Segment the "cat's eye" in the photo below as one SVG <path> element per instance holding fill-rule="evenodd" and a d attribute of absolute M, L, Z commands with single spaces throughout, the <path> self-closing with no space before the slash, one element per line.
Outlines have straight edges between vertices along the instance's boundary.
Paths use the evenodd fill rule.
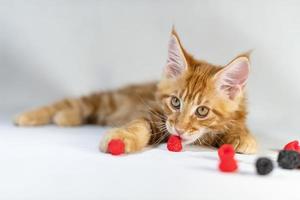
<path fill-rule="evenodd" d="M 196 110 L 196 115 L 201 118 L 203 118 L 207 116 L 209 112 L 209 108 L 205 106 L 199 106 Z"/>
<path fill-rule="evenodd" d="M 171 104 L 174 109 L 179 110 L 180 108 L 180 104 L 181 104 L 179 99 L 177 97 L 173 96 L 171 99 Z"/>

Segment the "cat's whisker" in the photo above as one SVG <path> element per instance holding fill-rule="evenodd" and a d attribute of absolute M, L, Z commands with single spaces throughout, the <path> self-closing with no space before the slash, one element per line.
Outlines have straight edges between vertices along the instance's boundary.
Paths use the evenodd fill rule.
<path fill-rule="evenodd" d="M 202 145 L 201 139 L 199 137 L 197 140 L 200 146 L 201 145 Z"/>
<path fill-rule="evenodd" d="M 205 137 L 201 138 L 200 140 L 202 144 L 203 141 L 204 145 L 205 145 L 209 147 L 211 146 L 208 141 L 207 141 Z"/>
<path fill-rule="evenodd" d="M 151 122 L 153 125 L 154 123 L 157 128 L 167 130 L 165 123 L 159 123 Z"/>
<path fill-rule="evenodd" d="M 157 112 L 157 111 L 154 110 L 154 108 L 152 108 L 150 104 L 143 100 L 143 98 L 139 95 L 137 95 L 142 103 L 148 108 L 148 112 L 149 111 L 153 114 L 164 119 L 166 119 L 166 116 L 162 115 L 162 114 Z"/>
<path fill-rule="evenodd" d="M 152 136 L 155 135 L 163 135 L 163 132 L 159 132 L 151 134 Z"/>
<path fill-rule="evenodd" d="M 169 134 L 165 133 L 152 145 L 157 145 L 161 143 Z"/>
<path fill-rule="evenodd" d="M 167 129 L 163 128 L 158 128 L 159 130 L 163 132 L 167 132 Z"/>
<path fill-rule="evenodd" d="M 156 122 L 152 121 L 150 122 L 156 124 L 161 125 L 165 125 L 165 123 L 163 122 Z"/>
<path fill-rule="evenodd" d="M 220 135 L 216 134 L 215 136 L 217 137 L 217 140 L 220 140 L 221 144 L 225 144 L 225 142 Z M 218 141 L 218 143 L 219 143 L 219 142 Z"/>

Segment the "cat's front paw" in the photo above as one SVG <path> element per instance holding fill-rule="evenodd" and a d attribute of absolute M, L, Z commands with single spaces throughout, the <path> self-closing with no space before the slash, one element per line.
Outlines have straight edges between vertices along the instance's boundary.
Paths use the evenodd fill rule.
<path fill-rule="evenodd" d="M 240 140 L 239 144 L 236 149 L 236 152 L 246 154 L 254 154 L 256 153 L 258 148 L 257 146 L 257 142 L 253 136 L 252 135 L 249 135 L 242 137 Z"/>
<path fill-rule="evenodd" d="M 234 146 L 235 150 L 237 153 L 248 154 L 255 154 L 257 151 L 257 143 L 255 139 L 252 135 L 248 134 L 247 135 L 239 137 L 240 138 L 231 137 L 233 138 L 228 138 L 226 139 L 226 143 L 231 144 Z"/>
<path fill-rule="evenodd" d="M 137 151 L 141 149 L 137 139 L 134 133 L 132 133 L 127 130 L 123 128 L 115 128 L 117 129 L 112 129 L 107 132 L 103 137 L 101 140 L 99 148 L 102 152 L 108 153 L 108 145 L 111 140 L 115 139 L 119 139 L 123 141 L 125 145 L 125 153 L 132 153 Z"/>

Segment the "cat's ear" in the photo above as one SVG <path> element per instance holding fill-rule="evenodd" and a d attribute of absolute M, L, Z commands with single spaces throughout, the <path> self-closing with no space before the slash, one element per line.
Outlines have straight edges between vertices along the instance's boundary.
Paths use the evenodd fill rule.
<path fill-rule="evenodd" d="M 177 34 L 174 28 L 173 27 L 169 42 L 168 47 L 168 56 L 167 61 L 164 72 L 165 77 L 170 78 L 175 78 L 181 75 L 187 68 L 187 62 Z"/>
<path fill-rule="evenodd" d="M 234 100 L 236 96 L 240 94 L 245 86 L 247 82 L 249 73 L 250 65 L 249 58 L 246 56 L 240 56 L 235 59 L 226 66 L 215 75 L 216 85 L 217 88 L 219 92 L 220 92 L 227 97 L 232 100 Z"/>

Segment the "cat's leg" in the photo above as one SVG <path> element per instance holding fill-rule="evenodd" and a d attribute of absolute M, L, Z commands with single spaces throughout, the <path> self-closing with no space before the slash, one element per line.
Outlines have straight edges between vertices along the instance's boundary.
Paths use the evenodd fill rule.
<path fill-rule="evenodd" d="M 100 147 L 99 147 L 102 152 L 107 152 L 107 147 L 109 142 L 113 139 L 120 139 L 124 142 L 125 146 L 125 153 L 131 153 L 136 152 L 141 150 L 148 145 L 149 142 L 151 137 L 151 132 L 152 132 L 150 123 L 145 119 L 141 118 L 132 121 L 122 127 L 109 130 L 103 137 L 100 143 Z"/>
<path fill-rule="evenodd" d="M 54 123 L 60 126 L 77 126 L 83 124 L 84 119 L 79 109 L 75 109 L 69 108 L 71 109 L 65 109 L 58 112 L 54 115 L 53 120 Z"/>
<path fill-rule="evenodd" d="M 234 147 L 237 153 L 248 154 L 253 154 L 257 152 L 257 142 L 253 135 L 250 133 L 246 127 L 241 127 L 243 128 L 233 128 L 230 132 L 226 133 L 222 139 L 222 143 L 232 144 Z"/>
<path fill-rule="evenodd" d="M 155 99 L 154 95 L 156 87 L 155 82 L 150 84 L 138 85 L 125 87 L 117 90 L 100 92 L 74 99 L 66 99 L 28 112 L 22 113 L 16 117 L 14 121 L 16 125 L 25 126 L 35 126 L 53 123 L 63 126 L 75 126 L 86 123 L 92 123 L 102 125 L 123 125 L 134 119 L 136 119 L 145 114 L 140 111 L 145 110 L 145 105 L 150 101 L 154 101 Z"/>
<path fill-rule="evenodd" d="M 84 122 L 84 118 L 88 116 L 91 112 L 91 109 L 80 99 L 66 99 L 61 101 L 60 101 L 50 105 L 35 109 L 34 110 L 22 113 L 14 119 L 14 124 L 22 126 L 33 126 L 44 125 L 52 123 L 62 126 L 76 126 L 81 124 Z"/>

